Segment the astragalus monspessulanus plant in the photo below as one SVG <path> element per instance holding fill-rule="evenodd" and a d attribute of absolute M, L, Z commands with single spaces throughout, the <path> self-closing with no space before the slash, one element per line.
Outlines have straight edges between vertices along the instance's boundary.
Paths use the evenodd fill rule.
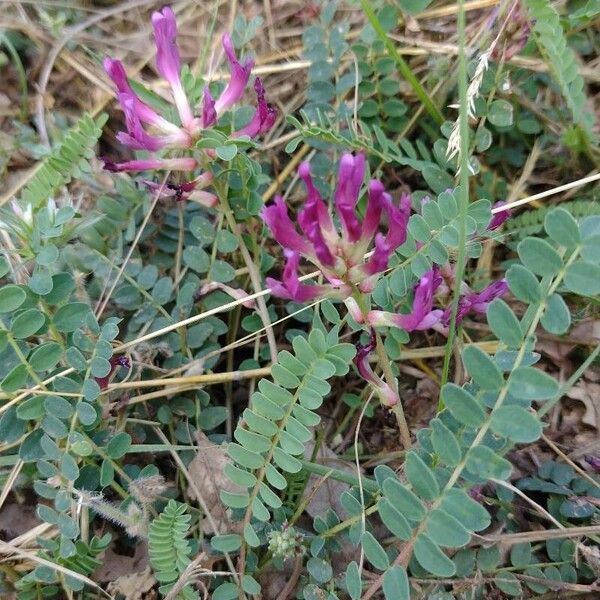
<path fill-rule="evenodd" d="M 103 157 L 105 169 L 116 172 L 165 171 L 176 174 L 180 180 L 146 181 L 147 186 L 162 196 L 194 200 L 213 207 L 218 201 L 214 194 L 202 190 L 213 182 L 213 173 L 206 167 L 216 155 L 214 149 L 198 150 L 197 145 L 206 130 L 215 126 L 220 118 L 244 97 L 254 63 L 249 57 L 241 64 L 236 55 L 230 34 L 225 32 L 222 37 L 222 46 L 228 61 L 230 73 L 229 80 L 216 100 L 206 84 L 203 89 L 201 101 L 194 107 L 182 82 L 182 65 L 177 44 L 177 26 L 174 11 L 168 6 L 152 14 L 152 23 L 156 48 L 156 64 L 158 72 L 168 82 L 179 122 L 173 122 L 144 102 L 132 88 L 122 62 L 107 56 L 104 60 L 104 68 L 117 89 L 119 103 L 124 113 L 126 130 L 117 134 L 118 141 L 129 149 L 148 153 L 148 157 L 117 163 L 107 157 Z M 230 134 L 233 139 L 245 136 L 252 138 L 268 132 L 275 122 L 277 111 L 266 101 L 264 88 L 260 79 L 256 78 L 254 84 L 257 101 L 255 113 L 247 124 Z"/>
<path fill-rule="evenodd" d="M 11 541 L 12 519 L 0 518 L 0 595 L 17 589 L 18 599 L 104 597 L 103 590 L 152 595 L 164 600 L 259 598 L 441 600 L 557 593 L 596 592 L 599 459 L 590 447 L 578 467 L 559 428 L 559 399 L 600 353 L 580 343 L 566 361 L 556 345 L 577 345 L 569 326 L 587 310 L 593 317 L 600 291 L 600 218 L 570 206 L 515 215 L 526 182 L 547 203 L 551 194 L 531 173 L 551 167 L 549 180 L 567 177 L 555 159 L 564 155 L 557 88 L 571 94 L 568 110 L 582 106 L 583 85 L 562 27 L 589 32 L 595 9 L 589 3 L 563 18 L 544 0 L 499 5 L 482 30 L 493 42 L 480 49 L 468 78 L 464 14 L 459 29 L 459 119 L 442 123 L 457 105 L 438 107 L 430 73 L 453 95 L 453 47 L 435 44 L 449 64 L 432 54 L 421 85 L 395 45 L 398 16 L 390 4 L 358 0 L 370 25 L 359 32 L 334 21 L 336 5 L 329 1 L 293 14 L 292 40 L 302 23 L 304 57 L 260 61 L 261 78 L 251 79 L 255 61 L 242 55 L 258 24 L 235 18 L 232 30 L 209 43 L 188 20 L 211 4 L 181 2 L 150 15 L 158 83 L 147 88 L 116 58 L 103 59 L 125 125 L 105 151 L 94 151 L 107 115 L 80 118 L 19 196 L 0 208 L 0 452 L 0 505 L 36 503 L 37 524 Z M 144 561 L 119 581 L 100 580 L 99 565 Z M 532 50 L 536 39 L 554 59 L 548 74 L 540 61 L 515 56 Z M 208 56 L 224 50 L 224 69 L 218 76 L 201 77 Z M 307 98 L 300 119 L 281 120 L 267 97 L 289 112 Z M 181 59 L 201 46 L 213 48 L 190 68 Z M 277 42 L 288 39 L 273 18 L 266 31 Z M 558 455 L 531 468 L 540 450 Z M 538 117 L 543 144 L 530 136 Z M 420 14 L 406 26 L 425 23 L 432 13 Z M 107 170 L 93 169 L 99 153 Z M 549 76 L 558 77 L 559 88 L 548 87 Z M 308 67 L 306 84 L 295 73 Z M 535 73 L 523 84 L 523 68 Z"/>

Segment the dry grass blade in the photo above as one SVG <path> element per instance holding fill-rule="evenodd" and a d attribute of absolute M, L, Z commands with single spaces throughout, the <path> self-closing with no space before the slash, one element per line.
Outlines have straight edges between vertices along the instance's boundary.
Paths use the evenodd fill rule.
<path fill-rule="evenodd" d="M 52 570 L 68 576 L 90 587 L 103 596 L 112 600 L 116 600 L 91 579 L 77 572 L 60 565 L 39 557 L 36 553 L 27 551 L 19 548 L 10 543 L 0 541 L 0 553 L 7 557 L 3 560 L 11 559 L 9 558 L 16 556 L 20 558 L 28 560 L 38 565 L 47 567 Z"/>

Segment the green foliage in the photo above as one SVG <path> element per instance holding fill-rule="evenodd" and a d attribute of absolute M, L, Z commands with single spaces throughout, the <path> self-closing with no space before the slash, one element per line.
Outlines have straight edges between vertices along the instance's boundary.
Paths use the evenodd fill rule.
<path fill-rule="evenodd" d="M 514 240 L 520 240 L 527 236 L 536 235 L 543 231 L 546 215 L 551 208 L 545 206 L 534 210 L 526 210 L 512 217 L 504 224 L 504 228 L 507 233 L 507 240 L 509 244 Z M 569 201 L 561 203 L 561 209 L 565 210 L 575 219 L 581 219 L 586 217 L 600 214 L 600 205 L 597 200 L 593 200 L 579 199 L 580 200 Z"/>
<path fill-rule="evenodd" d="M 40 558 L 60 566 L 68 571 L 64 574 L 45 565 L 38 566 L 21 578 L 16 585 L 19 600 L 34 600 L 40 597 L 48 597 L 49 593 L 58 591 L 58 586 L 62 585 L 71 592 L 81 592 L 84 587 L 84 583 L 73 575 L 67 573 L 69 571 L 86 577 L 103 564 L 101 557 L 112 539 L 109 533 L 100 538 L 95 536 L 87 543 L 81 540 L 71 541 L 78 533 L 78 529 L 75 534 L 69 538 L 62 536 L 59 541 L 48 539 L 44 541 L 42 550 L 38 553 Z M 56 524 L 61 525 L 61 520 L 56 518 Z M 48 512 L 53 510 L 48 508 Z M 62 528 L 66 528 L 63 523 Z"/>
<path fill-rule="evenodd" d="M 596 137 L 593 131 L 595 120 L 593 114 L 585 110 L 586 98 L 584 88 L 585 84 L 579 70 L 576 54 L 568 45 L 566 36 L 558 13 L 548 0 L 526 0 L 525 2 L 531 19 L 534 23 L 533 30 L 537 42 L 545 56 L 546 60 L 571 112 L 574 122 L 582 127 L 582 128 L 592 141 Z"/>
<path fill-rule="evenodd" d="M 297 474 L 302 468 L 301 460 L 307 443 L 313 438 L 309 428 L 319 424 L 320 418 L 316 411 L 321 405 L 324 397 L 331 389 L 326 379 L 346 374 L 355 351 L 351 344 L 337 343 L 337 330 L 333 330 L 326 336 L 320 329 L 313 329 L 308 337 L 296 336 L 293 340 L 293 353 L 283 351 L 279 353 L 277 363 L 272 366 L 273 381 L 264 379 L 259 382 L 257 391 L 251 396 L 249 408 L 244 411 L 243 418 L 234 433 L 235 442 L 229 445 L 228 453 L 238 467 L 226 472 L 229 480 L 249 491 L 238 493 L 221 491 L 221 499 L 225 504 L 234 508 L 246 508 L 259 521 L 267 521 L 270 517 L 270 510 L 277 510 L 283 505 L 279 495 L 287 486 L 286 474 Z"/>
<path fill-rule="evenodd" d="M 62 186 L 70 182 L 73 177 L 77 177 L 82 173 L 86 173 L 91 170 L 88 160 L 95 156 L 94 147 L 102 133 L 102 129 L 108 118 L 107 113 L 103 113 L 95 119 L 85 114 L 68 133 L 60 144 L 44 162 L 23 191 L 20 200 L 23 205 L 29 204 L 37 208 L 54 196 L 55 192 Z"/>
<path fill-rule="evenodd" d="M 160 515 L 151 522 L 148 535 L 148 544 L 150 563 L 156 578 L 161 585 L 160 591 L 164 594 L 168 592 L 189 565 L 191 549 L 187 538 L 191 516 L 186 514 L 187 506 L 170 499 Z M 190 600 L 199 597 L 188 583 L 176 597 L 180 600 Z"/>

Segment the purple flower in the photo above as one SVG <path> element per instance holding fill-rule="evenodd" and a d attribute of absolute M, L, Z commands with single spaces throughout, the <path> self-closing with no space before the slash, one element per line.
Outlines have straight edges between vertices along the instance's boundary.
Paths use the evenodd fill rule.
<path fill-rule="evenodd" d="M 261 213 L 261 217 L 269 227 L 276 241 L 285 248 L 297 253 L 306 255 L 311 253 L 311 249 L 307 240 L 298 233 L 288 214 L 287 207 L 284 200 L 281 196 L 276 196 L 273 205 L 263 207 Z"/>
<path fill-rule="evenodd" d="M 189 171 L 193 170 L 197 165 L 196 160 L 190 157 L 161 159 L 143 159 L 128 161 L 121 163 L 115 163 L 110 159 L 106 157 L 100 157 L 104 164 L 105 170 L 112 172 L 137 171 L 154 170 Z"/>
<path fill-rule="evenodd" d="M 585 462 L 597 473 L 600 473 L 600 458 L 590 455 L 585 455 L 584 458 Z"/>
<path fill-rule="evenodd" d="M 105 57 L 103 64 L 105 70 L 115 85 L 119 94 L 119 100 L 123 94 L 123 98 L 132 98 L 134 102 L 134 109 L 140 121 L 155 126 L 164 133 L 176 135 L 181 132 L 180 128 L 167 120 L 161 116 L 139 99 L 132 89 L 127 79 L 125 70 L 121 62 L 109 57 Z"/>
<path fill-rule="evenodd" d="M 152 14 L 152 23 L 156 47 L 156 63 L 158 72 L 170 85 L 174 102 L 180 117 L 181 125 L 174 124 L 159 114 L 136 95 L 129 82 L 123 64 L 119 61 L 106 56 L 103 63 L 105 70 L 117 89 L 119 101 L 125 116 L 126 130 L 118 133 L 117 138 L 122 144 L 134 150 L 142 150 L 152 153 L 172 149 L 191 149 L 204 128 L 214 126 L 221 114 L 242 98 L 254 63 L 247 58 L 242 66 L 237 59 L 229 34 L 223 35 L 223 46 L 230 65 L 231 74 L 229 82 L 216 102 L 207 86 L 204 90 L 201 115 L 195 117 L 181 79 L 181 60 L 177 42 L 177 27 L 175 15 L 172 9 L 167 6 Z M 245 135 L 252 137 L 265 133 L 274 125 L 277 111 L 266 101 L 264 87 L 258 78 L 255 83 L 257 106 L 254 117 L 244 128 L 234 133 L 234 137 Z M 183 165 L 192 164 L 192 159 L 161 159 L 156 158 L 156 164 L 149 160 L 139 161 L 135 160 L 117 164 L 105 159 L 106 169 L 118 171 L 151 169 L 149 168 L 183 170 Z M 208 149 L 204 151 L 209 158 L 214 158 L 214 151 Z M 150 126 L 156 130 L 148 131 L 143 126 Z M 205 202 L 209 200 L 207 193 L 203 193 Z"/>
<path fill-rule="evenodd" d="M 168 146 L 179 147 L 190 147 L 192 139 L 187 132 L 180 130 L 175 133 L 164 136 L 151 136 L 144 130 L 138 113 L 136 107 L 135 97 L 126 93 L 120 93 L 118 97 L 124 112 L 126 121 L 127 133 L 121 132 L 117 133 L 117 138 L 122 144 L 134 149 L 155 152 Z"/>
<path fill-rule="evenodd" d="M 357 218 L 355 210 L 358 201 L 360 189 L 364 178 L 365 170 L 365 158 L 363 154 L 354 155 L 346 153 L 341 156 L 338 177 L 338 185 L 335 194 L 335 203 L 336 209 L 341 220 L 344 233 L 348 240 L 355 243 L 360 237 L 361 233 L 361 226 Z"/>
<path fill-rule="evenodd" d="M 218 117 L 242 98 L 249 79 L 250 73 L 254 65 L 254 61 L 248 57 L 242 66 L 239 62 L 234 50 L 230 34 L 225 32 L 222 39 L 222 44 L 228 60 L 230 68 L 230 79 L 225 89 L 215 104 L 216 113 Z"/>
<path fill-rule="evenodd" d="M 277 111 L 272 105 L 267 103 L 265 99 L 265 90 L 260 78 L 256 77 L 254 85 L 257 98 L 257 107 L 254 116 L 248 124 L 239 130 L 233 133 L 233 137 L 238 137 L 246 135 L 252 138 L 269 131 L 273 126 L 277 117 Z"/>
<path fill-rule="evenodd" d="M 152 23 L 157 51 L 156 62 L 159 73 L 167 80 L 171 87 L 173 95 L 180 117 L 183 126 L 188 129 L 192 127 L 194 120 L 192 111 L 180 78 L 181 62 L 176 41 L 177 29 L 175 15 L 171 8 L 167 6 L 152 14 Z"/>
<path fill-rule="evenodd" d="M 456 325 L 458 325 L 467 314 L 472 311 L 481 314 L 485 314 L 488 306 L 494 299 L 503 296 L 508 290 L 508 285 L 505 279 L 501 279 L 492 283 L 479 293 L 470 292 L 463 295 L 459 298 L 458 308 L 456 318 Z M 452 307 L 450 304 L 444 311 L 441 320 L 441 324 L 447 328 L 450 324 L 452 311 Z"/>
<path fill-rule="evenodd" d="M 212 183 L 213 177 L 212 173 L 207 171 L 192 181 L 186 182 L 180 184 L 155 182 L 155 181 L 144 180 L 143 183 L 152 191 L 159 194 L 163 198 L 173 198 L 177 201 L 189 200 L 194 201 L 207 207 L 213 207 L 217 205 L 218 199 L 215 194 L 202 190 Z"/>
<path fill-rule="evenodd" d="M 215 101 L 209 90 L 208 86 L 204 88 L 203 96 L 202 113 L 202 127 L 207 128 L 213 125 L 217 122 L 217 114 L 215 108 Z"/>
<path fill-rule="evenodd" d="M 433 297 L 442 280 L 435 268 L 422 276 L 415 288 L 414 295 L 413 306 L 411 312 L 407 314 L 397 314 L 381 311 L 370 311 L 367 317 L 367 322 L 374 326 L 379 325 L 397 327 L 409 332 L 411 331 L 428 329 L 437 323 L 440 319 L 442 315 L 442 310 L 433 310 Z"/>
<path fill-rule="evenodd" d="M 410 210 L 410 197 L 403 197 L 400 207 L 396 207 L 380 182 L 373 180 L 368 185 L 369 197 L 365 216 L 361 224 L 356 213 L 356 207 L 365 171 L 365 157 L 361 154 L 354 156 L 347 153 L 341 157 L 335 197 L 335 208 L 342 225 L 341 235 L 337 232 L 328 209 L 312 180 L 309 163 L 305 162 L 297 170 L 307 189 L 307 198 L 297 217 L 302 236 L 289 216 L 283 198 L 277 197 L 272 205 L 263 208 L 262 217 L 271 230 L 275 239 L 285 248 L 311 261 L 321 272 L 330 285 L 329 294 L 346 299 L 352 293 L 352 285 L 364 292 L 372 290 L 379 276 L 387 267 L 391 254 L 406 238 L 406 228 Z M 386 235 L 379 231 L 381 218 L 385 212 L 388 223 Z M 375 246 L 372 256 L 365 262 L 364 256 L 371 244 Z M 279 287 L 272 292 L 277 296 Z"/>
<path fill-rule="evenodd" d="M 498 228 L 512 215 L 512 211 L 509 209 L 503 209 L 505 210 L 500 210 L 493 215 L 491 220 L 487 227 L 488 231 L 492 231 Z M 503 201 L 498 201 L 493 205 L 493 209 L 499 209 L 507 203 Z"/>
<path fill-rule="evenodd" d="M 107 389 L 109 383 L 113 375 L 119 366 L 128 369 L 132 368 L 130 362 L 128 358 L 123 356 L 119 357 L 114 357 L 114 356 L 109 359 L 110 366 L 110 370 L 108 374 L 104 377 L 96 377 L 95 379 L 99 386 L 101 390 Z"/>
<path fill-rule="evenodd" d="M 374 373 L 369 361 L 369 355 L 375 350 L 376 342 L 375 331 L 371 328 L 369 341 L 366 345 L 358 344 L 356 355 L 354 359 L 354 363 L 361 377 L 373 386 L 381 401 L 384 406 L 391 407 L 398 403 L 398 395 L 392 390 L 390 386 Z"/>
<path fill-rule="evenodd" d="M 306 302 L 311 301 L 318 297 L 323 297 L 327 295 L 330 290 L 330 286 L 322 285 L 307 285 L 300 282 L 298 274 L 299 260 L 299 254 L 290 250 L 285 250 L 286 262 L 281 283 L 277 280 L 267 277 L 266 282 L 270 288 L 272 294 L 278 297 L 291 300 L 298 302 Z"/>

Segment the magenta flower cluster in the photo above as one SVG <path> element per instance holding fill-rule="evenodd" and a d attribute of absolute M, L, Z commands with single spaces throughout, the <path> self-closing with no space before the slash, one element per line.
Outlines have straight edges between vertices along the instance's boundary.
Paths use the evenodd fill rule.
<path fill-rule="evenodd" d="M 379 180 L 370 180 L 367 186 L 367 203 L 364 219 L 359 220 L 356 209 L 365 175 L 366 163 L 364 155 L 343 154 L 340 162 L 337 187 L 334 196 L 334 207 L 341 231 L 336 226 L 327 206 L 312 179 L 309 165 L 306 161 L 299 168 L 298 173 L 307 190 L 307 199 L 297 218 L 300 232 L 290 218 L 285 201 L 277 196 L 273 204 L 262 209 L 262 218 L 269 227 L 274 237 L 285 250 L 286 263 L 281 282 L 268 277 L 267 281 L 274 295 L 300 302 L 308 301 L 320 297 L 327 297 L 348 300 L 356 289 L 363 293 L 372 291 L 380 274 L 387 268 L 391 255 L 406 240 L 408 219 L 410 212 L 410 196 L 403 195 L 397 207 Z M 300 257 L 304 257 L 318 268 L 327 283 L 312 285 L 301 283 L 298 274 Z M 387 233 L 380 232 L 382 217 L 387 219 Z M 372 245 L 374 250 L 367 254 Z"/>
<path fill-rule="evenodd" d="M 372 291 L 379 277 L 388 267 L 389 260 L 394 251 L 406 241 L 408 221 L 411 209 L 411 197 L 407 194 L 403 194 L 397 207 L 379 180 L 370 180 L 367 185 L 367 201 L 364 217 L 360 221 L 356 209 L 365 177 L 366 163 L 364 155 L 346 153 L 341 156 L 337 185 L 334 195 L 334 210 L 339 224 L 338 228 L 311 177 L 309 164 L 305 162 L 297 170 L 307 189 L 307 199 L 297 217 L 300 232 L 289 215 L 285 201 L 277 196 L 272 205 L 263 208 L 262 217 L 276 240 L 284 249 L 286 261 L 281 280 L 266 278 L 273 295 L 298 302 L 305 302 L 325 297 L 343 300 L 357 322 L 376 326 L 381 325 L 397 327 L 409 331 L 428 329 L 438 325 L 441 330 L 449 324 L 451 308 L 433 309 L 434 297 L 443 280 L 437 266 L 423 275 L 415 286 L 412 310 L 406 314 L 396 314 L 374 309 L 363 315 L 354 298 L 355 292 L 367 293 Z M 507 283 L 503 280 L 495 282 L 479 293 L 469 291 L 460 298 L 457 323 L 470 311 L 481 313 L 493 299 L 507 292 Z M 326 283 L 311 285 L 302 282 L 298 272 L 301 256 L 316 266 Z M 509 211 L 501 211 L 491 219 L 488 229 L 497 229 L 509 215 Z M 387 222 L 384 233 L 381 228 L 384 217 Z"/>
<path fill-rule="evenodd" d="M 217 99 L 213 98 L 207 85 L 204 90 L 201 114 L 197 115 L 188 98 L 181 79 L 181 61 L 176 39 L 177 33 L 175 14 L 170 7 L 165 7 L 151 15 L 157 52 L 156 63 L 158 72 L 168 82 L 179 117 L 180 123 L 174 123 L 166 119 L 138 97 L 129 83 L 123 64 L 118 60 L 108 57 L 104 58 L 104 68 L 116 87 L 119 101 L 125 117 L 126 130 L 118 133 L 117 138 L 122 144 L 134 150 L 144 150 L 152 154 L 168 151 L 184 152 L 191 149 L 206 128 L 214 126 L 219 118 L 243 97 L 255 62 L 249 57 L 241 64 L 235 53 L 230 35 L 226 32 L 221 40 L 229 64 L 230 78 L 224 90 Z M 199 165 L 193 156 L 166 157 L 158 155 L 149 158 L 116 163 L 107 158 L 102 158 L 108 171 L 129 171 L 162 170 L 191 172 Z M 247 125 L 233 133 L 233 137 L 247 136 L 255 137 L 268 131 L 274 124 L 277 114 L 275 109 L 266 101 L 264 88 L 260 79 L 256 78 L 254 85 L 257 98 L 255 114 Z M 210 183 L 205 177 L 170 190 L 171 194 L 179 199 Z"/>

